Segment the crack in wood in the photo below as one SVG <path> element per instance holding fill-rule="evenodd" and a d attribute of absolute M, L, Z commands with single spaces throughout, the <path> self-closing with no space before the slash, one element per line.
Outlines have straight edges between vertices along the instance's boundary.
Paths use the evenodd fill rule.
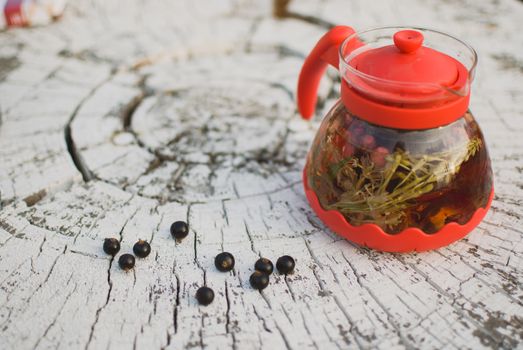
<path fill-rule="evenodd" d="M 225 280 L 224 283 L 225 288 L 226 308 L 226 314 L 225 312 L 226 318 L 226 322 L 225 327 L 227 334 L 230 334 L 232 338 L 233 342 L 232 348 L 235 350 L 237 349 L 236 338 L 235 332 L 231 330 L 231 323 L 230 319 L 231 305 L 228 286 L 227 280 Z"/>
<path fill-rule="evenodd" d="M 107 271 L 107 279 L 108 289 L 106 297 L 104 304 L 97 309 L 95 315 L 95 319 L 91 326 L 89 336 L 85 346 L 85 350 L 88 350 L 92 341 L 95 330 L 95 328 L 98 323 L 101 312 L 106 308 L 110 301 L 111 294 L 113 287 L 113 283 L 111 279 L 111 272 L 113 264 L 115 260 L 115 256 L 111 256 L 109 261 L 109 265 Z M 119 232 L 119 242 L 121 243 L 123 239 L 123 232 L 129 221 L 131 221 L 138 211 L 138 208 L 131 216 L 127 218 Z M 135 280 L 136 282 L 136 278 L 134 275 Z"/>
<path fill-rule="evenodd" d="M 71 125 L 74 119 L 84 103 L 97 91 L 97 89 L 108 81 L 109 81 L 110 77 L 105 80 L 94 87 L 78 104 L 73 111 L 68 122 L 64 128 L 64 132 L 65 142 L 67 146 L 67 149 L 75 166 L 81 174 L 84 181 L 88 182 L 93 179 L 93 175 L 86 165 L 81 155 L 78 151 L 72 136 Z"/>
<path fill-rule="evenodd" d="M 511 338 L 497 332 L 495 332 L 491 329 L 487 329 L 484 325 L 480 323 L 481 317 L 476 318 L 474 313 L 470 310 L 466 310 L 468 314 L 462 309 L 462 304 L 457 307 L 455 305 L 458 298 L 451 295 L 437 284 L 432 281 L 428 275 L 424 272 L 420 270 L 413 264 L 408 262 L 404 262 L 417 272 L 419 274 L 424 277 L 426 282 L 428 283 L 434 288 L 441 294 L 446 297 L 452 300 L 451 306 L 453 306 L 455 311 L 463 317 L 475 325 L 477 328 L 475 331 L 475 335 L 482 334 L 482 344 L 495 344 L 502 345 L 505 340 L 511 342 L 515 341 Z M 394 256 L 399 259 L 401 259 L 396 255 Z"/>
<path fill-rule="evenodd" d="M 55 316 L 51 322 L 46 328 L 42 336 L 38 338 L 37 342 L 36 343 L 33 348 L 37 349 L 42 340 L 46 339 L 47 335 L 49 331 L 56 323 L 63 311 L 68 301 L 75 292 L 76 292 L 78 285 L 77 283 L 73 284 L 75 285 L 72 291 L 67 295 L 58 312 Z M 67 282 L 66 281 L 66 286 L 69 284 L 73 276 L 72 272 L 71 274 Z"/>
<path fill-rule="evenodd" d="M 294 12 L 288 10 L 288 6 L 291 0 L 273 0 L 273 13 L 274 17 L 281 19 L 290 18 L 299 20 L 310 24 L 317 25 L 328 30 L 335 26 L 334 24 L 328 21 L 316 16 L 303 14 Z"/>
<path fill-rule="evenodd" d="M 394 320 L 394 316 L 390 312 L 388 307 L 379 299 L 374 291 L 363 283 L 361 275 L 357 271 L 352 264 L 347 258 L 346 261 L 348 266 L 349 266 L 353 273 L 359 286 L 365 290 L 366 290 L 368 294 L 376 303 L 382 310 L 385 314 L 389 323 L 395 330 L 404 346 L 408 349 L 414 349 L 416 348 L 408 338 L 402 333 L 400 326 Z"/>
<path fill-rule="evenodd" d="M 9 74 L 10 73 L 18 68 L 22 63 L 16 56 L 9 56 L 7 57 L 0 57 L 0 82 L 2 82 Z M 0 119 L 0 125 L 1 123 L 1 117 Z"/>
<path fill-rule="evenodd" d="M 180 283 L 180 279 L 177 273 L 174 273 L 174 274 L 176 281 L 176 300 L 173 313 L 173 319 L 175 335 L 178 331 L 178 309 L 180 305 L 180 288 L 181 290 Z"/>

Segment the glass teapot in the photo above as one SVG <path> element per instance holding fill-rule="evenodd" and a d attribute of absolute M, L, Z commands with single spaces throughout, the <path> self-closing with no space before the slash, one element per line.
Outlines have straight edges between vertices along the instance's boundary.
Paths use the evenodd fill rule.
<path fill-rule="evenodd" d="M 493 196 L 493 182 L 489 156 L 481 130 L 468 109 L 471 85 L 477 60 L 476 52 L 462 41 L 441 32 L 420 28 L 387 27 L 358 32 L 347 26 L 336 26 L 322 37 L 305 61 L 299 77 L 297 97 L 299 113 L 307 120 L 314 114 L 319 82 L 329 63 L 341 73 L 341 97 L 323 119 L 308 155 L 303 177 L 306 195 L 313 209 L 326 225 L 343 237 L 358 244 L 383 251 L 399 252 L 428 250 L 447 245 L 463 237 L 478 225 L 489 209 Z"/>

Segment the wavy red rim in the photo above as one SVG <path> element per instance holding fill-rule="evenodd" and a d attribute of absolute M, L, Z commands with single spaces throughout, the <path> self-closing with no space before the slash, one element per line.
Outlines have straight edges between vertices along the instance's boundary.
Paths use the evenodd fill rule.
<path fill-rule="evenodd" d="M 308 187 L 307 177 L 305 168 L 303 171 L 303 182 L 306 196 L 313 210 L 318 216 L 330 229 L 346 239 L 359 245 L 382 251 L 391 252 L 400 252 L 423 251 L 435 249 L 448 245 L 464 237 L 480 223 L 487 213 L 491 205 L 494 195 L 494 190 L 493 186 L 486 206 L 483 208 L 478 208 L 468 222 L 462 225 L 455 222 L 448 223 L 442 229 L 437 232 L 429 235 L 418 228 L 408 228 L 397 234 L 389 234 L 385 232 L 378 226 L 374 224 L 365 224 L 358 226 L 354 226 L 349 223 L 342 214 L 335 210 L 324 210 L 319 201 L 317 196 L 313 190 Z"/>

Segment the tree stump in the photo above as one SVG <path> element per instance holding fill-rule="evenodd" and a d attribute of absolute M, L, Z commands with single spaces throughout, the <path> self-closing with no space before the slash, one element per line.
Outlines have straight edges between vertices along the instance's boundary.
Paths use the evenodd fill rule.
<path fill-rule="evenodd" d="M 304 16 L 274 20 L 270 1 L 125 1 L 81 1 L 71 2 L 61 20 L 47 27 L 17 29 L 0 32 L 0 349 L 64 348 L 212 349 L 397 348 L 521 348 L 523 316 L 523 208 L 523 108 L 523 39 L 519 33 L 523 4 L 515 0 L 492 2 L 451 2 L 406 0 L 398 4 L 357 0 L 292 1 L 292 10 Z M 308 149 L 323 114 L 338 96 L 339 83 L 334 71 L 321 83 L 319 115 L 311 122 L 300 120 L 295 107 L 295 85 L 304 57 L 326 29 L 320 24 L 302 19 L 312 16 L 328 23 L 348 24 L 360 29 L 392 23 L 416 23 L 455 34 L 477 48 L 480 63 L 473 88 L 471 108 L 486 135 L 496 177 L 496 195 L 490 212 L 481 225 L 464 239 L 438 251 L 407 254 L 380 253 L 351 244 L 329 231 L 308 207 L 301 184 L 301 172 Z M 266 257 L 274 261 L 286 253 L 298 261 L 294 275 L 272 275 L 269 287 L 258 293 L 248 283 L 256 258 Z M 119 238 L 123 253 L 130 252 L 138 238 L 150 241 L 153 253 L 126 274 L 101 248 L 105 237 Z M 236 256 L 236 267 L 232 273 L 219 273 L 214 266 L 214 255 L 227 250 Z M 188 237 L 177 243 L 169 234 L 170 223 L 185 219 L 191 228 Z M 199 306 L 193 295 L 204 284 L 214 289 L 216 297 L 210 306 Z"/>

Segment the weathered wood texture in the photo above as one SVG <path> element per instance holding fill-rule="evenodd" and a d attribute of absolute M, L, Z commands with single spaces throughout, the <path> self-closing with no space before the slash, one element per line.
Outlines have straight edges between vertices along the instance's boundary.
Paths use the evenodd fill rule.
<path fill-rule="evenodd" d="M 251 0 L 125 1 L 71 1 L 62 20 L 47 27 L 0 32 L 0 349 L 61 348 L 110 349 L 203 348 L 215 349 L 394 348 L 523 348 L 523 122 L 523 37 L 521 33 L 523 3 L 516 1 L 431 1 L 297 0 L 290 3 L 291 18 L 273 19 L 270 1 Z M 480 58 L 471 107 L 486 135 L 496 175 L 496 195 L 489 215 L 471 235 L 449 247 L 423 254 L 384 254 L 357 247 L 329 232 L 308 208 L 299 179 L 303 161 L 323 111 L 311 124 L 299 119 L 294 106 L 294 86 L 304 56 L 330 23 L 347 23 L 359 29 L 400 22 L 437 28 L 467 40 L 477 49 Z M 270 287 L 260 293 L 249 288 L 248 277 L 258 255 L 274 259 L 285 253 L 297 258 L 297 272 L 290 277 L 273 276 Z M 154 253 L 126 274 L 101 250 L 103 237 L 119 237 L 126 252 L 138 238 L 150 239 Z M 213 266 L 213 257 L 224 249 L 236 255 L 237 265 L 233 273 L 218 273 Z M 188 219 L 191 234 L 181 243 L 174 243 L 168 232 L 171 221 Z M 321 101 L 327 109 L 337 96 L 337 75 L 333 72 L 321 87 Z M 193 297 L 197 288 L 205 283 L 216 291 L 216 301 L 208 307 L 199 307 Z"/>

